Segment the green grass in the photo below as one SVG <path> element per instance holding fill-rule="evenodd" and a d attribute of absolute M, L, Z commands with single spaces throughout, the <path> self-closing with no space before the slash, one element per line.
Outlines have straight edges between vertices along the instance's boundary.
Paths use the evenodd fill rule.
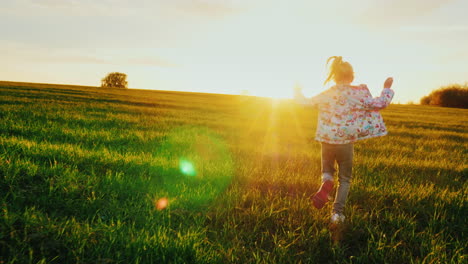
<path fill-rule="evenodd" d="M 0 83 L 0 263 L 467 263 L 467 189 L 468 110 L 417 106 L 392 105 L 382 112 L 389 131 L 389 136 L 360 142 L 355 145 L 354 177 L 346 209 L 347 223 L 337 234 L 328 230 L 330 203 L 322 210 L 313 209 L 309 199 L 320 184 L 320 145 L 313 140 L 317 114 L 316 110 L 300 107 L 290 102 L 239 96 L 136 90 L 103 89 L 90 87 L 5 83 Z M 160 198 L 168 198 L 169 206 L 159 211 L 157 205 Z"/>

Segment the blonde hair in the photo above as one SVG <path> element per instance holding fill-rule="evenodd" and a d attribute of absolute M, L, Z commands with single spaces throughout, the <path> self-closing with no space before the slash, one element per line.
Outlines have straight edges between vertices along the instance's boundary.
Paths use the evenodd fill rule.
<path fill-rule="evenodd" d="M 338 84 L 339 83 L 351 83 L 354 79 L 354 73 L 353 68 L 349 62 L 347 62 L 343 61 L 341 56 L 333 56 L 327 59 L 327 65 L 329 64 L 331 60 L 333 60 L 330 66 L 329 67 L 329 72 L 327 78 L 323 84 L 327 84 L 332 78 L 334 82 Z"/>

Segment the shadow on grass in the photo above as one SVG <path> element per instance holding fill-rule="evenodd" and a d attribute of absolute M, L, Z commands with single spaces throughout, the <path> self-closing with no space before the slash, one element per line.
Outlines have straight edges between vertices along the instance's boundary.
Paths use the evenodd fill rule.
<path fill-rule="evenodd" d="M 23 128 L 15 127 L 4 127 L 0 129 L 0 134 L 7 136 L 12 136 L 28 140 L 39 143 L 43 142 L 47 142 L 58 146 L 63 144 L 70 145 L 74 145 L 78 148 L 85 150 L 93 151 L 105 148 L 111 151 L 117 151 L 120 153 L 142 153 L 153 153 L 161 144 L 164 140 L 165 136 L 161 134 L 157 134 L 147 139 L 139 137 L 133 134 L 134 130 L 126 133 L 122 129 L 120 134 L 116 131 L 113 135 L 107 136 L 102 136 L 94 133 L 100 131 L 105 132 L 109 132 L 109 130 L 101 127 L 99 130 L 89 131 L 93 134 L 81 133 L 74 133 L 66 132 L 59 128 L 49 128 L 45 129 L 42 127 L 27 127 Z M 113 125 L 111 128 L 115 128 Z"/>
<path fill-rule="evenodd" d="M 110 222 L 118 220 L 131 222 L 138 226 L 143 226 L 147 218 L 158 211 L 155 202 L 160 198 L 167 197 L 170 202 L 171 211 L 177 214 L 183 212 L 184 216 L 204 211 L 215 197 L 224 191 L 230 182 L 217 179 L 209 180 L 198 180 L 185 177 L 181 174 L 178 168 L 168 168 L 147 164 L 127 163 L 127 172 L 120 172 L 109 169 L 103 175 L 97 172 L 85 173 L 71 169 L 65 165 L 58 165 L 52 168 L 43 166 L 36 170 L 29 169 L 32 163 L 17 164 L 13 162 L 10 168 L 1 168 L 3 173 L 10 179 L 0 181 L 0 190 L 5 194 L 4 200 L 12 211 L 21 211 L 26 208 L 35 208 L 52 217 L 59 217 L 72 218 L 81 221 L 91 221 Z M 204 190 L 215 188 L 215 191 L 205 195 Z"/>
<path fill-rule="evenodd" d="M 391 126 L 399 128 L 403 127 L 406 129 L 408 129 L 414 133 L 410 135 L 416 135 L 418 134 L 413 132 L 415 131 L 419 131 L 423 130 L 432 131 L 449 132 L 466 133 L 466 132 L 468 128 L 466 125 L 458 124 L 449 124 L 445 126 L 438 124 L 421 123 L 421 122 L 408 121 L 398 120 L 398 122 L 390 122 L 389 127 L 390 134 L 392 130 Z"/>
<path fill-rule="evenodd" d="M 409 198 L 404 196 L 397 190 L 383 189 L 377 193 L 369 191 L 365 186 L 354 185 L 351 191 L 348 206 L 352 206 L 353 211 L 348 223 L 344 227 L 339 245 L 345 257 L 360 256 L 356 261 L 368 263 L 388 262 L 393 263 L 406 263 L 411 260 L 422 259 L 433 254 L 448 260 L 459 257 L 459 250 L 462 244 L 465 223 L 465 219 L 461 216 L 466 209 L 466 205 L 461 194 L 458 199 L 448 200 L 441 199 L 436 190 L 431 194 L 419 199 L 415 197 Z M 439 246 L 443 246 L 443 252 L 433 252 Z M 378 249 L 387 248 L 388 255 Z M 424 187 L 415 185 L 415 191 Z M 432 240 L 434 244 L 427 243 L 427 240 Z M 440 239 L 434 240 L 435 236 Z"/>
<path fill-rule="evenodd" d="M 426 166 L 422 167 L 418 166 L 407 166 L 395 164 L 379 163 L 373 166 L 371 170 L 361 165 L 355 166 L 354 177 L 361 177 L 374 185 L 379 185 L 385 183 L 389 183 L 397 187 L 402 180 L 402 179 L 416 185 L 421 185 L 431 183 L 441 189 L 448 188 L 451 190 L 461 190 L 461 187 L 466 183 L 467 179 L 465 170 L 460 171 L 453 169 L 443 168 L 436 166 Z"/>

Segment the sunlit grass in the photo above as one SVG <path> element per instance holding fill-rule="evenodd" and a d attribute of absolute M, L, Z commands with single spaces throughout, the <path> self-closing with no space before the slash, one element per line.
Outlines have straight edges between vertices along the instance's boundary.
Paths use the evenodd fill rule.
<path fill-rule="evenodd" d="M 311 207 L 309 196 L 315 192 L 320 182 L 320 145 L 313 140 L 317 115 L 315 110 L 280 101 L 254 97 L 73 87 L 31 86 L 14 87 L 3 84 L 0 88 L 0 206 L 0 262 L 11 263 L 246 263 L 464 263 L 466 259 L 467 162 L 468 114 L 466 110 L 416 106 L 391 106 L 382 112 L 389 131 L 389 136 L 360 142 L 355 147 L 354 177 L 346 213 L 348 221 L 339 242 L 335 242 L 328 229 L 330 204 L 319 212 Z"/>

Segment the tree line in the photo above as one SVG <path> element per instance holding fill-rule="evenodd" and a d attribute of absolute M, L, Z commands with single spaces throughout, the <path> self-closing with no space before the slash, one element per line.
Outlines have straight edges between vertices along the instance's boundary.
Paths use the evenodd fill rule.
<path fill-rule="evenodd" d="M 468 83 L 464 84 L 466 85 L 455 84 L 443 87 L 439 89 L 432 91 L 429 95 L 425 96 L 420 99 L 420 105 L 431 105 L 445 107 L 463 108 L 466 109 L 468 108 Z M 101 87 L 108 88 L 121 88 L 125 89 L 128 88 L 127 75 L 123 73 L 117 72 L 111 72 L 106 77 L 101 80 Z"/>
<path fill-rule="evenodd" d="M 429 105 L 445 107 L 461 108 L 468 109 L 468 83 L 467 83 L 463 85 L 458 84 L 454 84 L 442 87 L 439 89 L 432 91 L 429 95 L 425 96 L 420 99 L 420 105 Z"/>

